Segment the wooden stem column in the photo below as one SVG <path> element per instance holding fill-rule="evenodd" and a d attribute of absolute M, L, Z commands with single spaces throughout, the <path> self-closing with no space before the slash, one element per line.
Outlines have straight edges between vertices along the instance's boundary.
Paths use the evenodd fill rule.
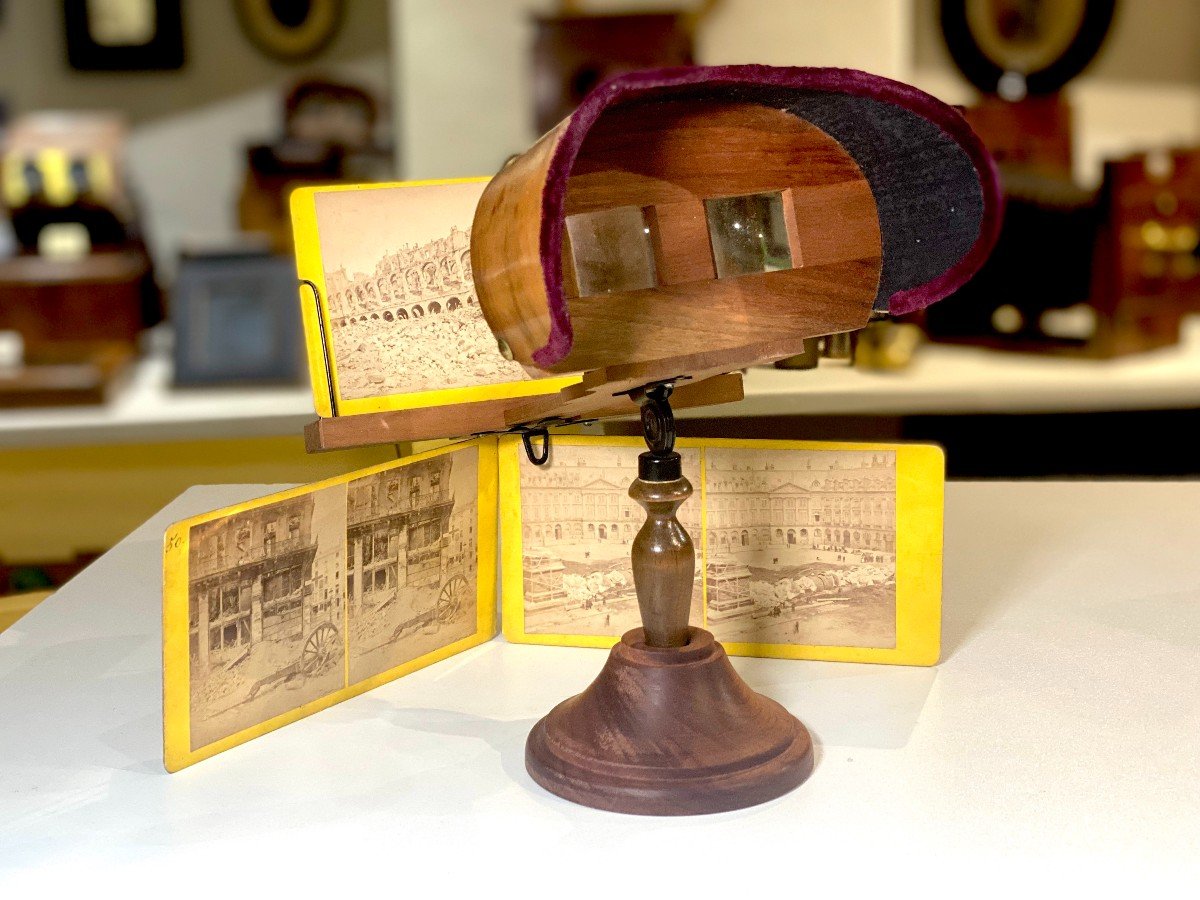
<path fill-rule="evenodd" d="M 691 538 L 676 517 L 678 509 L 693 493 L 692 484 L 683 476 L 680 455 L 674 451 L 674 421 L 668 400 L 671 390 L 669 385 L 659 385 L 644 394 L 641 407 L 643 428 L 649 450 L 639 456 L 639 476 L 631 485 L 628 495 L 646 510 L 647 518 L 631 545 L 632 566 L 646 646 L 657 648 L 682 647 L 689 641 L 689 616 L 695 575 L 695 552 Z"/>
<path fill-rule="evenodd" d="M 674 446 L 675 431 L 669 404 L 670 384 L 658 384 L 641 392 L 643 426 L 649 450 L 639 456 L 639 474 L 629 494 L 647 510 L 647 519 L 633 542 L 632 565 L 643 627 L 627 632 L 612 650 L 603 671 L 586 691 L 559 704 L 533 728 L 526 745 L 526 766 L 534 780 L 553 793 L 580 804 L 623 813 L 669 815 L 712 813 L 754 805 L 777 797 L 799 786 L 813 770 L 812 742 L 806 728 L 777 703 L 751 690 L 735 672 L 720 644 L 705 630 L 689 626 L 688 618 L 694 589 L 695 551 L 690 537 L 675 515 L 693 491 Z"/>

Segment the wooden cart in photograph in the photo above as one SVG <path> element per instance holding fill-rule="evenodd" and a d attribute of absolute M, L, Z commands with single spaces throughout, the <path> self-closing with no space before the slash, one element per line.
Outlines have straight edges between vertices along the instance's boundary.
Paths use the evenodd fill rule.
<path fill-rule="evenodd" d="M 318 624 L 305 636 L 297 665 L 299 673 L 307 677 L 311 677 L 324 672 L 338 660 L 342 658 L 344 644 L 340 627 L 331 618 Z"/>
<path fill-rule="evenodd" d="M 442 626 L 450 623 L 465 605 L 471 590 L 471 584 L 465 573 L 466 563 L 465 558 L 452 556 L 447 553 L 448 535 L 443 535 L 440 548 L 441 580 L 437 598 L 433 605 L 397 625 L 388 639 L 389 643 L 397 640 L 405 634 L 420 630 L 435 632 Z"/>

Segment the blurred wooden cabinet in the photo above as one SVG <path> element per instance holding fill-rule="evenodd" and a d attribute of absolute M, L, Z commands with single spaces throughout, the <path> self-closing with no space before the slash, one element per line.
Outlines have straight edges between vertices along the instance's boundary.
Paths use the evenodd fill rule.
<path fill-rule="evenodd" d="M 20 332 L 28 348 L 43 343 L 70 341 L 122 341 L 134 345 L 139 331 L 159 318 L 158 295 L 152 279 L 149 258 L 142 250 L 122 250 L 111 252 L 97 252 L 77 260 L 54 260 L 35 255 L 23 255 L 0 261 L 0 329 Z"/>

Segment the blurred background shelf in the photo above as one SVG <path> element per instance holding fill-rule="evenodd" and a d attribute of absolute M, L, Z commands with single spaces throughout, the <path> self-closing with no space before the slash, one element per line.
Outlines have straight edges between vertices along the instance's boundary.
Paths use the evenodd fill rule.
<path fill-rule="evenodd" d="M 1200 406 L 1200 316 L 1187 320 L 1181 344 L 1138 355 L 1111 360 L 1086 360 L 1030 354 L 1003 353 L 977 347 L 929 344 L 920 348 L 910 368 L 899 372 L 872 372 L 829 361 L 812 371 L 793 371 L 770 368 L 753 368 L 745 378 L 746 400 L 721 408 L 722 417 L 962 414 L 1083 413 L 1135 410 L 1187 409 Z M 713 410 L 683 410 L 680 417 L 704 417 Z"/>
<path fill-rule="evenodd" d="M 0 411 L 0 448 L 60 446 L 295 435 L 314 417 L 312 393 L 308 386 L 201 388 L 172 388 L 172 361 L 164 353 L 144 357 L 133 364 L 124 384 L 105 405 Z"/>

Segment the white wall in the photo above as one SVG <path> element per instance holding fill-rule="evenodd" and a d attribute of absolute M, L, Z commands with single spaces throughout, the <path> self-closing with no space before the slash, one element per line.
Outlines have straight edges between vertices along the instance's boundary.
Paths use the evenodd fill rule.
<path fill-rule="evenodd" d="M 237 234 L 237 202 L 245 171 L 245 145 L 277 138 L 282 130 L 282 87 L 274 84 L 174 116 L 157 119 L 133 128 L 128 149 L 128 170 L 139 199 L 146 235 L 161 280 L 169 280 L 174 271 L 181 243 L 191 237 L 214 243 L 230 240 Z M 387 95 L 391 74 L 386 54 L 327 69 L 335 76 L 363 85 L 380 96 Z"/>
<path fill-rule="evenodd" d="M 392 0 L 390 17 L 395 78 L 393 89 L 394 117 L 398 125 L 398 166 L 403 177 L 413 179 L 494 174 L 508 155 L 525 148 L 536 136 L 533 132 L 528 48 L 533 35 L 529 17 L 536 11 L 550 12 L 553 4 L 536 0 L 456 0 L 450 4 L 433 0 Z"/>
<path fill-rule="evenodd" d="M 792 0 L 786 3 L 769 0 L 723 0 L 704 21 L 696 36 L 698 62 L 706 64 L 758 63 L 785 66 L 830 66 L 855 68 L 902 80 L 908 73 L 912 42 L 909 0 Z"/>

